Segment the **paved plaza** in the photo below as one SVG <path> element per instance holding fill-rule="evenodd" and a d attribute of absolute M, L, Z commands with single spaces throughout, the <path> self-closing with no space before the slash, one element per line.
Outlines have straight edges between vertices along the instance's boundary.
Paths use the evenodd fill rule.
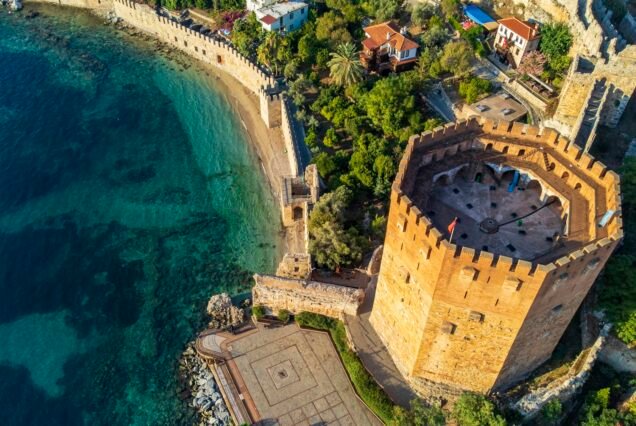
<path fill-rule="evenodd" d="M 292 324 L 283 327 L 273 328 L 258 327 L 258 331 L 248 333 L 228 343 L 225 349 L 231 353 L 232 371 L 240 373 L 240 377 L 236 377 L 240 388 L 249 393 L 248 397 L 256 408 L 261 425 L 380 425 L 381 423 L 360 400 L 356 395 L 338 355 L 327 333 L 299 329 L 298 325 Z"/>

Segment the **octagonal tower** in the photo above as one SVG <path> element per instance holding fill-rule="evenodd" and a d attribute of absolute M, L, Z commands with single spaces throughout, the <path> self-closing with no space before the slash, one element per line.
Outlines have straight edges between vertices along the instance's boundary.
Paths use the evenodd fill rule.
<path fill-rule="evenodd" d="M 622 226 L 618 176 L 556 132 L 518 123 L 511 124 L 471 119 L 411 137 L 393 184 L 384 250 L 370 322 L 386 346 L 397 366 L 420 394 L 435 393 L 451 394 L 469 390 L 487 393 L 504 389 L 525 377 L 548 359 L 575 313 L 622 236 Z"/>

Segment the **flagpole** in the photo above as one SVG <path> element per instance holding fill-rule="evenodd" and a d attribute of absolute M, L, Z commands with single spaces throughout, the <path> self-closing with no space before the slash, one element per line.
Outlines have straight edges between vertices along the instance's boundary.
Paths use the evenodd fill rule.
<path fill-rule="evenodd" d="M 452 240 L 454 232 L 456 225 L 456 224 L 454 225 L 451 231 L 451 232 L 449 240 L 449 244 L 452 244 Z"/>

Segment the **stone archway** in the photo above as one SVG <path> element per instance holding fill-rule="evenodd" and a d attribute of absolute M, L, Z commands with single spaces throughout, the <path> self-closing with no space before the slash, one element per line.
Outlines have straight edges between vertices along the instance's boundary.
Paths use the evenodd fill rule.
<path fill-rule="evenodd" d="M 292 213 L 292 217 L 294 221 L 297 221 L 302 219 L 304 215 L 304 210 L 302 207 L 296 206 L 298 207 L 294 207 Z"/>

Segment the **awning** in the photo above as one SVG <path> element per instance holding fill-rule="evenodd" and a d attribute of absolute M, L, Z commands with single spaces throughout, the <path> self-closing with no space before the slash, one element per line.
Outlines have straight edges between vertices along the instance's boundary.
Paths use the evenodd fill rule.
<path fill-rule="evenodd" d="M 496 21 L 480 8 L 474 5 L 468 5 L 464 7 L 464 14 L 471 20 L 476 23 L 480 25 L 485 26 L 490 23 L 496 23 Z"/>

